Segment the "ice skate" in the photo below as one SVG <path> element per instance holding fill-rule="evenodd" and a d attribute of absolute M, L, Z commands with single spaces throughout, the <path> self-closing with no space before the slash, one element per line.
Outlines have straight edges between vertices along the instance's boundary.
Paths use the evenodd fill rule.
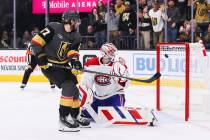
<path fill-rule="evenodd" d="M 76 120 L 78 124 L 79 122 L 80 127 L 83 128 L 91 128 L 90 124 L 90 120 L 86 118 L 81 116 L 82 115 L 78 115 L 77 119 Z"/>
<path fill-rule="evenodd" d="M 23 89 L 26 87 L 26 84 L 21 84 L 20 88 Z"/>
<path fill-rule="evenodd" d="M 52 84 L 50 85 L 51 89 L 55 89 L 55 84 Z"/>
<path fill-rule="evenodd" d="M 79 128 L 79 123 L 72 118 L 71 115 L 69 115 L 65 117 L 61 117 L 60 115 L 59 123 L 60 127 L 59 126 L 59 131 L 64 132 L 76 132 L 80 131 Z"/>

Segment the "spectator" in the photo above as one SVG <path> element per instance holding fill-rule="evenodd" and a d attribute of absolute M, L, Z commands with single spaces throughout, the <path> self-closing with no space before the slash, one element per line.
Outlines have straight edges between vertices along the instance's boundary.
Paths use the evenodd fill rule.
<path fill-rule="evenodd" d="M 188 1 L 190 0 L 177 0 L 177 8 L 179 9 L 180 15 L 180 21 L 184 21 L 186 19 L 187 15 L 187 9 Z"/>
<path fill-rule="evenodd" d="M 143 11 L 140 10 L 138 15 L 139 19 L 139 29 L 141 34 L 143 38 L 144 43 L 143 47 L 144 45 L 145 50 L 150 50 L 150 36 L 152 28 L 152 25 L 151 20 L 148 14 L 148 12 L 147 5 L 143 10 Z M 138 47 L 137 45 L 137 49 L 140 49 L 139 45 Z"/>
<path fill-rule="evenodd" d="M 127 0 L 125 1 L 129 1 L 131 5 L 135 5 L 136 4 L 136 0 Z"/>
<path fill-rule="evenodd" d="M 145 0 L 139 0 L 139 10 L 143 11 L 143 10 L 147 5 L 147 1 Z"/>
<path fill-rule="evenodd" d="M 196 42 L 200 42 L 198 41 L 202 40 L 202 31 L 198 26 L 195 28 L 194 35 L 194 41 Z"/>
<path fill-rule="evenodd" d="M 106 8 L 106 7 L 103 2 L 102 0 L 99 0 L 97 4 L 97 9 L 99 14 L 104 18 L 105 18 Z"/>
<path fill-rule="evenodd" d="M 19 49 L 22 44 L 22 37 L 21 39 L 20 35 L 16 35 L 16 42 L 14 46 L 14 41 L 13 36 L 14 38 L 13 34 L 14 32 L 9 33 L 12 34 L 10 36 L 11 40 L 10 38 L 11 42 L 11 47 L 15 49 Z"/>
<path fill-rule="evenodd" d="M 25 31 L 23 35 L 23 38 L 22 39 L 20 48 L 22 48 L 26 49 L 27 48 L 29 43 L 30 43 L 31 39 L 31 35 L 29 31 Z"/>
<path fill-rule="evenodd" d="M 0 48 L 10 48 L 11 46 L 11 41 L 9 37 L 8 32 L 4 30 L 2 33 L 1 37 Z"/>
<path fill-rule="evenodd" d="M 206 1 L 204 0 L 199 0 L 197 1 L 196 1 L 194 5 L 195 7 L 195 19 L 198 24 L 198 25 L 201 29 L 203 34 L 205 32 L 208 27 L 210 21 L 208 11 L 208 6 Z"/>
<path fill-rule="evenodd" d="M 116 0 L 115 9 L 116 12 L 122 14 L 125 10 L 126 8 L 124 4 L 124 0 Z"/>
<path fill-rule="evenodd" d="M 209 18 L 210 16 L 210 0 L 207 1 L 208 6 Z"/>
<path fill-rule="evenodd" d="M 92 11 L 92 13 L 90 15 L 90 25 L 93 26 L 94 32 L 94 36 L 96 40 L 96 44 L 98 48 L 99 47 L 106 42 L 106 30 L 107 26 L 105 22 L 105 20 L 98 12 L 97 8 L 93 8 Z"/>
<path fill-rule="evenodd" d="M 136 26 L 136 13 L 130 8 L 130 4 L 127 0 L 127 2 L 125 2 L 126 10 L 121 14 L 119 24 L 119 35 L 121 36 L 123 48 L 129 49 L 133 49 L 134 45 L 134 38 Z"/>
<path fill-rule="evenodd" d="M 185 20 L 183 24 L 183 26 L 180 26 L 179 33 L 179 41 L 182 42 L 190 42 L 191 36 L 191 26 L 189 21 L 187 20 Z"/>
<path fill-rule="evenodd" d="M 180 14 L 179 10 L 175 5 L 174 0 L 169 0 L 168 2 L 167 17 L 168 15 L 167 24 L 167 36 L 168 40 L 166 41 L 171 42 L 176 42 L 177 40 L 176 41 L 178 29 L 178 25 L 180 18 Z"/>
<path fill-rule="evenodd" d="M 185 7 L 186 9 L 186 18 L 187 20 L 191 20 L 191 8 L 193 7 L 191 7 L 193 3 L 193 0 L 187 0 L 187 7 Z"/>
<path fill-rule="evenodd" d="M 94 33 L 93 28 L 90 24 L 87 28 L 87 48 L 90 49 L 95 49 L 96 47 L 94 36 Z"/>
<path fill-rule="evenodd" d="M 28 44 L 29 42 L 30 44 L 31 36 L 34 36 L 36 32 L 37 34 L 39 32 L 39 28 L 37 27 L 33 27 L 31 33 L 31 34 L 27 31 L 24 32 L 22 37 L 18 36 L 16 37 L 16 49 L 26 49 L 26 48 Z M 13 44 L 13 40 L 11 44 L 11 46 L 14 46 L 15 47 Z M 13 35 L 12 36 L 13 38 Z M 27 43 L 24 43 L 25 42 Z"/>
<path fill-rule="evenodd" d="M 39 32 L 39 28 L 35 26 L 35 27 L 32 28 L 31 34 L 33 37 L 34 34 Z"/>
<path fill-rule="evenodd" d="M 194 42 L 200 42 L 198 41 L 202 40 L 202 31 L 198 25 L 198 23 L 194 20 L 191 21 L 191 26 L 193 27 L 192 30 L 194 38 Z"/>
<path fill-rule="evenodd" d="M 119 45 L 118 42 L 119 33 L 118 32 L 119 29 L 118 29 L 120 14 L 118 13 L 116 13 L 115 9 L 112 7 L 110 8 L 108 13 L 106 13 L 105 17 L 105 21 L 108 25 L 109 32 L 109 36 L 110 42 L 114 43 L 117 47 Z"/>
<path fill-rule="evenodd" d="M 143 11 L 144 8 L 147 7 L 147 9 L 151 9 L 152 8 L 152 4 L 153 0 L 138 0 L 139 8 L 139 10 Z M 134 11 L 137 11 L 136 7 L 137 9 L 137 5 L 135 4 L 132 8 L 136 10 Z"/>
<path fill-rule="evenodd" d="M 167 16 L 164 12 L 165 8 L 163 7 L 160 8 L 159 5 L 159 3 L 155 1 L 154 3 L 153 1 L 153 8 L 149 11 L 149 15 L 151 19 L 152 23 L 153 31 L 154 32 L 153 35 L 153 42 L 155 47 L 157 43 L 162 42 L 163 42 L 164 34 L 163 30 L 164 26 L 164 20 L 167 20 Z"/>
<path fill-rule="evenodd" d="M 208 29 L 205 33 L 204 36 L 204 40 L 203 38 L 205 45 L 206 49 L 210 49 L 210 26 L 209 24 Z"/>

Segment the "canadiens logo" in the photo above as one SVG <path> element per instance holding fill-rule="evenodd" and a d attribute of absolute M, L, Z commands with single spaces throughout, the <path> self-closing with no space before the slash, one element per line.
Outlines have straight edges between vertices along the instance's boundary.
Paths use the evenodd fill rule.
<path fill-rule="evenodd" d="M 110 79 L 111 81 L 111 77 L 104 75 L 96 75 L 94 79 L 97 84 L 103 86 L 105 86 L 111 84 Z"/>

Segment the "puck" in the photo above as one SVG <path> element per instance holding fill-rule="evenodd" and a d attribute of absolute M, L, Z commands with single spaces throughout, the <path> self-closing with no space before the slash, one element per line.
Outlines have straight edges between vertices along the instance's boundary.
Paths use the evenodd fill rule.
<path fill-rule="evenodd" d="M 166 57 L 164 58 L 168 58 L 169 57 L 168 54 L 163 55 Z"/>

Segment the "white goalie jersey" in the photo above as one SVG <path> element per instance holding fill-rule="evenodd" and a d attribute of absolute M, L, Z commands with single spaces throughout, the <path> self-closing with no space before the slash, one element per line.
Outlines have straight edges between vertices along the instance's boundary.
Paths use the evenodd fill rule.
<path fill-rule="evenodd" d="M 80 86 L 80 90 L 87 91 L 94 88 L 95 92 L 93 93 L 95 94 L 94 96 L 99 99 L 105 99 L 116 94 L 123 94 L 124 90 L 124 88 L 126 88 L 128 84 L 127 79 L 120 78 L 107 76 L 108 75 L 96 74 L 88 73 L 84 73 L 81 79 Z M 98 58 L 93 58 L 86 62 L 85 66 L 85 70 L 86 69 L 99 72 L 111 74 L 115 75 L 126 76 L 128 75 L 127 67 L 126 65 L 119 62 L 120 61 L 114 62 L 110 62 L 107 64 L 102 64 L 100 58 L 96 57 Z"/>

